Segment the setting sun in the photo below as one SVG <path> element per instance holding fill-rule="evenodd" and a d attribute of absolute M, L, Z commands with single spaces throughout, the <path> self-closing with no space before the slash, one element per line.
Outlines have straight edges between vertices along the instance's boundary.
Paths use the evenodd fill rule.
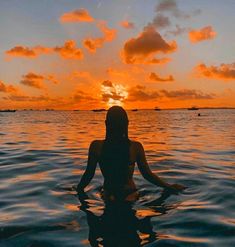
<path fill-rule="evenodd" d="M 124 100 L 127 99 L 128 95 L 128 93 L 123 85 L 113 83 L 110 81 L 104 81 L 101 86 L 101 90 L 103 99 L 105 101 L 107 101 L 107 106 L 110 107 L 114 105 L 118 105 L 120 106 L 122 105 Z"/>

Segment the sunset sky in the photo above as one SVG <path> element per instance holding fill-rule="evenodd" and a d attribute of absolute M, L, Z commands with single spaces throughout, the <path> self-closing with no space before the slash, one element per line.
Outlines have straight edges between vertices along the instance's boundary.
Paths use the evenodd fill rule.
<path fill-rule="evenodd" d="M 106 0 L 0 0 L 0 109 L 12 108 L 17 109 L 31 108 L 36 109 L 52 108 L 57 109 L 80 109 L 107 108 L 114 104 L 122 105 L 126 108 L 176 108 L 196 106 L 201 107 L 235 107 L 235 14 L 235 0 L 229 0 L 118 0 L 112 1 Z"/>

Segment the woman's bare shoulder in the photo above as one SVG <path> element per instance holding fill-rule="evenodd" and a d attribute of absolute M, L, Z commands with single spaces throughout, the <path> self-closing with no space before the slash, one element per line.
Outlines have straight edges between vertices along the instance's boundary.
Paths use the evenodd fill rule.
<path fill-rule="evenodd" d="M 141 142 L 134 140 L 130 140 L 130 141 L 132 148 L 133 148 L 138 151 L 143 149 L 143 146 Z"/>
<path fill-rule="evenodd" d="M 93 140 L 90 145 L 90 148 L 89 148 L 91 152 L 100 153 L 100 151 L 102 147 L 104 140 Z"/>
<path fill-rule="evenodd" d="M 104 141 L 105 140 L 93 140 L 91 143 L 91 145 L 102 145 Z"/>

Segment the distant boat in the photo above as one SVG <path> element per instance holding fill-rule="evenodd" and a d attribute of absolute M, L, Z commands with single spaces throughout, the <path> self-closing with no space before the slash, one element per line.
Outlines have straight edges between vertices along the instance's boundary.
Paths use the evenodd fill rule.
<path fill-rule="evenodd" d="M 94 109 L 91 111 L 96 112 L 102 112 L 107 110 L 103 108 L 101 109 Z"/>
<path fill-rule="evenodd" d="M 54 111 L 54 109 L 47 109 L 44 111 Z"/>
<path fill-rule="evenodd" d="M 159 107 L 155 107 L 154 110 L 157 111 L 161 111 L 161 110 Z"/>
<path fill-rule="evenodd" d="M 132 109 L 132 111 L 138 111 L 138 109 Z"/>
<path fill-rule="evenodd" d="M 0 112 L 16 112 L 16 110 L 12 110 L 9 109 L 5 110 L 0 110 Z"/>
<path fill-rule="evenodd" d="M 190 107 L 192 108 L 188 108 L 188 110 L 198 110 L 200 109 L 194 106 Z"/>

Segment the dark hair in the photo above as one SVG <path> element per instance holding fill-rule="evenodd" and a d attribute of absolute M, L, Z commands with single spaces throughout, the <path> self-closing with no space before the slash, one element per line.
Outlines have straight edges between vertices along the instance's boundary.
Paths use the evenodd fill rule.
<path fill-rule="evenodd" d="M 106 117 L 106 122 L 105 120 L 106 126 L 106 140 L 113 141 L 117 141 L 128 140 L 128 117 L 126 112 L 122 107 L 118 106 L 112 106 L 108 111 Z"/>
<path fill-rule="evenodd" d="M 126 111 L 122 107 L 118 106 L 112 106 L 108 111 L 106 117 L 106 137 L 102 149 L 99 163 L 102 172 L 105 178 L 104 188 L 108 191 L 112 191 L 112 193 L 116 193 L 117 198 L 124 195 L 120 195 L 120 187 L 124 186 L 128 178 L 129 174 L 129 155 L 130 141 L 128 137 L 128 117 Z"/>

